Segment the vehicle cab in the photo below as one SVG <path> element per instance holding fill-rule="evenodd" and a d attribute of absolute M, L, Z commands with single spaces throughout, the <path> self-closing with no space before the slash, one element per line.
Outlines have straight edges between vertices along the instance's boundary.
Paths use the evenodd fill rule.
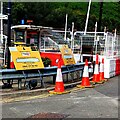
<path fill-rule="evenodd" d="M 12 26 L 11 28 L 13 32 L 13 44 L 16 45 L 21 45 L 25 44 L 26 46 L 30 46 L 36 48 L 34 49 L 39 49 L 40 51 L 41 42 L 42 32 L 46 30 L 47 29 L 52 29 L 48 27 L 39 26 L 31 25 L 14 25 L 16 26 Z"/>

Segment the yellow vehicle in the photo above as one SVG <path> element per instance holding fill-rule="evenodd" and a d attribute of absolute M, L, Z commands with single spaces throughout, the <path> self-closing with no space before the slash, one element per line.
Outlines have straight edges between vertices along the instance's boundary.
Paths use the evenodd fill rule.
<path fill-rule="evenodd" d="M 14 46 L 26 46 L 26 43 L 24 42 L 14 42 L 14 44 L 13 42 Z"/>

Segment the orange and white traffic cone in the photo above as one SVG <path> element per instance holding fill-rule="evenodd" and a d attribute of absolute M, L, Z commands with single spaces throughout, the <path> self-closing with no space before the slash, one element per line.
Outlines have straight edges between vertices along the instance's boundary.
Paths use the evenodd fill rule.
<path fill-rule="evenodd" d="M 100 81 L 103 81 L 104 83 L 104 59 L 102 57 L 102 62 L 100 64 L 100 74 L 99 72 L 100 77 Z"/>
<path fill-rule="evenodd" d="M 96 57 L 96 60 L 94 73 L 93 78 L 91 82 L 95 84 L 95 83 L 99 83 L 100 84 L 104 82 L 100 80 L 99 68 L 98 55 L 97 53 Z"/>
<path fill-rule="evenodd" d="M 90 88 L 94 86 L 92 85 L 90 85 L 89 76 L 88 67 L 88 63 L 87 59 L 86 59 L 84 68 L 82 80 L 81 85 L 77 85 L 77 87 L 82 88 Z"/>
<path fill-rule="evenodd" d="M 64 89 L 64 85 L 62 75 L 61 68 L 61 64 L 59 60 L 58 65 L 57 74 L 56 78 L 55 89 L 54 91 L 49 91 L 50 94 L 63 94 L 71 92 L 69 91 L 65 91 Z"/>
<path fill-rule="evenodd" d="M 102 58 L 102 62 L 100 64 L 100 74 L 99 72 L 100 76 L 100 81 L 103 81 L 104 82 L 108 80 L 104 78 L 104 58 Z"/>

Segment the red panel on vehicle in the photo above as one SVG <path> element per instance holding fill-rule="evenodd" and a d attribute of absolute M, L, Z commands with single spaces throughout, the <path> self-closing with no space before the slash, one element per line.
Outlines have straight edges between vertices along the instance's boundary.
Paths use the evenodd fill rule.
<path fill-rule="evenodd" d="M 61 53 L 57 53 L 49 52 L 42 52 L 40 53 L 41 57 L 42 57 L 46 58 L 45 57 L 49 58 L 52 62 L 51 61 L 51 66 L 58 66 L 57 62 L 55 61 L 58 60 L 56 59 L 61 60 L 61 65 L 65 65 L 64 64 Z"/>

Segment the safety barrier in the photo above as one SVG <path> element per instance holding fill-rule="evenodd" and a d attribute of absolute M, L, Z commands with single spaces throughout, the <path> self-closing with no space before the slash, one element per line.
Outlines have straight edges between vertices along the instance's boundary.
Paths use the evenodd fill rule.
<path fill-rule="evenodd" d="M 119 57 L 118 67 L 119 65 L 118 70 L 119 68 L 119 72 L 118 72 L 120 76 L 120 59 Z"/>
<path fill-rule="evenodd" d="M 104 76 L 105 78 L 109 78 L 115 76 L 116 72 L 115 74 L 116 68 L 116 59 L 114 58 L 105 58 L 105 60 L 104 65 L 105 63 L 104 70 L 105 71 Z"/>
<path fill-rule="evenodd" d="M 116 58 L 105 58 L 105 65 L 104 70 L 106 71 L 105 74 L 105 78 L 108 78 L 113 77 L 119 75 L 120 75 L 120 58 L 118 57 Z"/>
<path fill-rule="evenodd" d="M 102 62 L 102 58 L 104 58 L 104 65 L 105 63 L 104 70 L 105 71 L 104 76 L 105 78 L 109 78 L 117 75 L 120 75 L 120 58 L 118 57 L 116 58 L 112 57 L 108 57 L 99 55 L 99 61 Z M 73 56 L 76 56 L 76 60 L 80 59 L 80 54 L 79 57 L 77 53 L 76 55 Z M 96 61 L 96 55 L 93 55 L 93 61 Z M 84 54 L 83 55 L 84 57 Z"/>
<path fill-rule="evenodd" d="M 104 58 L 104 72 L 105 70 L 104 77 L 106 78 L 110 78 L 115 76 L 118 75 L 119 72 L 118 71 L 120 65 L 118 61 L 120 61 L 116 58 L 112 57 L 108 57 L 99 55 L 99 61 L 102 61 L 102 58 Z M 94 62 L 96 58 L 94 54 L 93 59 Z"/>
<path fill-rule="evenodd" d="M 116 66 L 115 71 L 115 75 L 120 75 L 120 58 L 116 58 Z"/>
<path fill-rule="evenodd" d="M 53 76 L 53 81 L 54 83 L 57 72 L 57 67 L 56 66 L 52 67 L 45 67 L 44 69 L 28 70 L 22 70 L 8 69 L 4 69 L 0 70 L 0 75 L 1 73 L 0 80 L 2 80 L 3 84 L 5 84 L 5 81 L 12 80 L 12 81 L 14 80 L 18 80 L 18 89 L 21 89 L 22 87 L 22 79 L 25 79 L 25 83 L 26 85 L 27 81 L 29 81 L 30 78 L 36 78 L 38 77 L 40 81 L 42 86 L 45 87 L 44 80 L 43 82 L 43 77 L 52 76 Z M 66 74 L 77 71 L 81 71 L 82 73 L 84 66 L 85 63 L 77 63 L 77 64 L 66 66 L 62 66 L 62 74 Z M 80 78 L 82 74 L 79 74 L 79 76 Z M 91 63 L 89 62 L 88 64 L 90 65 Z"/>

